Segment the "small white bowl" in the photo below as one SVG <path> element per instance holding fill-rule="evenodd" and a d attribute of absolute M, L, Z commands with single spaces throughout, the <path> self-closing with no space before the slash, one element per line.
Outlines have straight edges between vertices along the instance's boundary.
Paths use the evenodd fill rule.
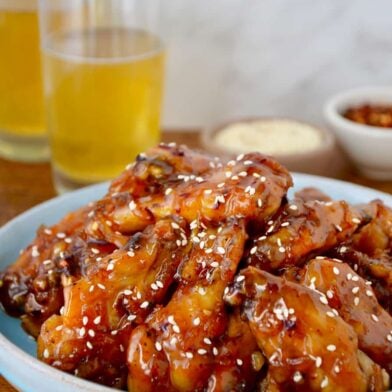
<path fill-rule="evenodd" d="M 380 180 L 392 180 L 392 129 L 378 127 L 365 125 L 354 122 L 343 117 L 343 112 L 350 107 L 359 106 L 365 104 L 383 104 L 392 105 L 392 86 L 388 86 L 380 87 L 372 86 L 359 88 L 343 92 L 333 97 L 327 101 L 324 107 L 324 115 L 327 122 L 334 132 L 345 151 L 361 172 L 368 177 Z"/>

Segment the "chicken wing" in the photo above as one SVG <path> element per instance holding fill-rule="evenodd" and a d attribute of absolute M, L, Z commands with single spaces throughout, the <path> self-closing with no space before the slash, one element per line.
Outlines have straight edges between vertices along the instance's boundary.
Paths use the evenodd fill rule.
<path fill-rule="evenodd" d="M 364 219 L 358 212 L 344 201 L 324 202 L 315 200 L 307 202 L 296 201 L 285 206 L 283 210 L 275 220 L 269 220 L 267 230 L 251 244 L 248 260 L 249 264 L 268 271 L 275 271 L 287 267 L 301 264 L 310 257 L 326 250 L 345 240 L 354 233 Z"/>
<path fill-rule="evenodd" d="M 242 255 L 246 238 L 244 221 L 233 218 L 218 228 L 209 228 L 195 227 L 192 236 L 193 247 L 188 257 L 180 269 L 179 285 L 166 306 L 156 309 L 144 324 L 135 329 L 131 336 L 128 352 L 128 364 L 129 368 L 128 387 L 129 391 L 151 391 L 155 390 L 198 391 L 206 387 L 213 368 L 219 337 L 225 333 L 228 320 L 223 301 L 223 294 L 226 287 L 232 280 Z"/>
<path fill-rule="evenodd" d="M 143 321 L 156 304 L 162 303 L 173 281 L 178 266 L 183 258 L 183 253 L 186 246 L 182 239 L 187 229 L 182 219 L 159 221 L 156 225 L 148 227 L 143 233 L 138 233 L 131 237 L 126 247 L 116 251 L 95 264 L 86 276 L 65 288 L 65 306 L 61 316 L 53 316 L 44 323 L 38 342 L 38 355 L 43 361 L 68 372 L 72 372 L 88 379 L 114 386 L 124 386 L 127 372 L 125 353 L 132 328 Z"/>
<path fill-rule="evenodd" d="M 365 391 L 369 388 L 367 376 L 360 366 L 357 337 L 353 329 L 338 316 L 329 318 L 328 314 L 333 311 L 320 294 L 308 288 L 249 266 L 238 275 L 234 284 L 225 295 L 226 301 L 232 305 L 242 304 L 243 311 L 260 348 L 268 361 L 268 372 L 276 390 L 337 391 Z"/>
<path fill-rule="evenodd" d="M 328 314 L 333 317 L 338 314 L 342 319 L 352 326 L 358 336 L 359 348 L 382 367 L 392 374 L 392 318 L 378 303 L 371 285 L 354 272 L 347 264 L 329 259 L 314 259 L 305 266 L 302 273 L 301 283 L 324 294 L 324 298 L 332 308 L 338 312 Z"/>

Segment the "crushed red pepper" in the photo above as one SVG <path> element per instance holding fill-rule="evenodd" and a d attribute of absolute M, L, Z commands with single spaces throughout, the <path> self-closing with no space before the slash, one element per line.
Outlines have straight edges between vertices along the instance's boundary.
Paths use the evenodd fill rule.
<path fill-rule="evenodd" d="M 358 123 L 367 125 L 372 126 L 386 128 L 392 128 L 392 106 L 382 105 L 375 105 L 365 104 L 363 105 L 346 109 L 343 115 L 347 119 Z"/>

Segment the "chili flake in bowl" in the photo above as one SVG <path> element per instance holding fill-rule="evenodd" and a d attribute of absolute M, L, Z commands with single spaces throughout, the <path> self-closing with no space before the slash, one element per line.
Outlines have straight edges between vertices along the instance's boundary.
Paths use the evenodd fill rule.
<path fill-rule="evenodd" d="M 384 105 L 364 104 L 359 106 L 349 108 L 344 111 L 343 116 L 349 120 L 358 123 L 376 127 L 387 128 L 392 128 L 392 105 Z"/>

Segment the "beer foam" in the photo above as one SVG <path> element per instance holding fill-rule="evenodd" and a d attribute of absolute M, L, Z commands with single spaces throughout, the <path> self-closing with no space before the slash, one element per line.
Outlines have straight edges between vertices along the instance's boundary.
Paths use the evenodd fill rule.
<path fill-rule="evenodd" d="M 38 10 L 37 9 L 37 5 L 38 1 L 36 0 L 0 0 L 0 11 L 17 12 L 21 12 L 25 11 L 29 12 Z"/>

